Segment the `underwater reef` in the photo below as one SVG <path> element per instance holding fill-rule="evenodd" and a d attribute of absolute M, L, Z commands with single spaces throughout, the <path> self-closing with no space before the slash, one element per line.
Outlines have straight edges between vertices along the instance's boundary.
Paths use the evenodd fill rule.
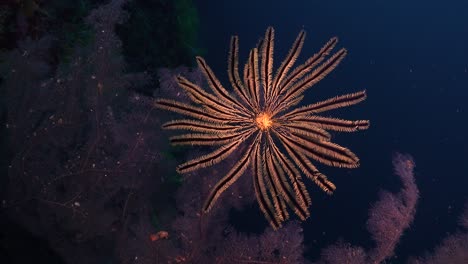
<path fill-rule="evenodd" d="M 171 133 L 160 128 L 162 124 L 174 116 L 155 109 L 154 98 L 159 95 L 187 103 L 189 99 L 173 77 L 180 74 L 194 83 L 205 86 L 201 73 L 187 58 L 195 50 L 197 22 L 190 1 L 179 1 L 173 6 L 167 1 L 150 1 L 180 11 L 178 22 L 170 21 L 170 27 L 177 27 L 190 36 L 187 43 L 177 43 L 177 61 L 166 63 L 166 58 L 151 58 L 160 55 L 159 44 L 147 48 L 154 51 L 142 67 L 137 60 L 127 60 L 128 56 L 144 56 L 128 40 L 135 40 L 140 32 L 132 25 L 150 21 L 139 1 L 111 0 L 107 1 L 61 1 L 60 9 L 41 1 L 24 1 L 38 4 L 33 11 L 21 10 L 12 2 L 5 20 L 14 25 L 21 22 L 22 29 L 16 33 L 10 26 L 1 33 L 16 37 L 0 53 L 1 142 L 0 203 L 0 263 L 9 263 L 157 263 L 395 263 L 468 263 L 468 202 L 460 218 L 458 231 L 450 234 L 430 253 L 405 260 L 396 260 L 394 255 L 402 236 L 410 230 L 417 209 L 419 193 L 415 177 L 416 161 L 408 154 L 394 154 L 393 169 L 401 184 L 400 191 L 383 191 L 370 207 L 368 221 L 361 224 L 366 227 L 373 242 L 373 246 L 352 244 L 343 240 L 322 248 L 316 259 L 305 259 L 304 231 L 299 221 L 289 220 L 279 231 L 272 230 L 256 208 L 256 217 L 263 221 L 254 232 L 243 230 L 233 218 L 233 212 L 248 211 L 255 200 L 250 177 L 243 177 L 225 192 L 208 215 L 201 212 L 202 205 L 211 188 L 241 154 L 235 153 L 214 170 L 201 170 L 182 177 L 174 170 L 181 161 L 201 155 L 203 150 L 191 150 L 169 146 L 167 138 Z M 70 36 L 63 36 L 62 29 L 45 27 L 54 10 L 65 10 L 88 2 L 68 27 Z M 134 30 L 136 35 L 125 35 L 127 30 Z M 17 22 L 15 12 L 21 12 Z M 39 30 L 36 25 L 45 26 Z M 22 22 L 25 15 L 30 17 Z"/>

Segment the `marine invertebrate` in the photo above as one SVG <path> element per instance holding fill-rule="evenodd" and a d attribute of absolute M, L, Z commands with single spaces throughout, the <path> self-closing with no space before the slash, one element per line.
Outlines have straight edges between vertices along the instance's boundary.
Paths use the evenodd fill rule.
<path fill-rule="evenodd" d="M 228 92 L 221 84 L 203 58 L 197 57 L 198 66 L 203 73 L 212 91 L 210 93 L 181 76 L 177 76 L 178 85 L 185 90 L 192 101 L 201 106 L 197 106 L 166 99 L 157 99 L 155 105 L 160 108 L 168 110 L 190 117 L 190 119 L 180 119 L 169 121 L 162 126 L 166 129 L 188 130 L 194 132 L 170 138 L 173 145 L 192 145 L 221 146 L 212 152 L 179 165 L 177 169 L 181 174 L 217 164 L 238 149 L 243 149 L 243 155 L 229 171 L 214 187 L 203 207 L 204 212 L 209 211 L 220 195 L 244 173 L 249 166 L 252 168 L 253 181 L 257 200 L 262 211 L 273 228 L 277 229 L 289 216 L 286 205 L 292 209 L 302 221 L 309 216 L 310 197 L 302 181 L 301 172 L 316 183 L 324 191 L 331 194 L 335 189 L 335 185 L 312 164 L 311 159 L 330 166 L 350 168 L 359 166 L 359 158 L 346 148 L 331 142 L 331 136 L 326 130 L 351 132 L 369 128 L 369 120 L 344 120 L 317 115 L 323 112 L 356 104 L 367 98 L 365 91 L 340 96 L 287 111 L 302 100 L 304 91 L 320 81 L 336 67 L 346 55 L 346 49 L 341 49 L 332 55 L 328 56 L 337 44 L 337 38 L 333 38 L 324 45 L 321 50 L 295 69 L 291 70 L 302 48 L 306 32 L 300 32 L 291 49 L 274 75 L 273 70 L 274 29 L 270 27 L 266 31 L 264 39 L 259 47 L 251 50 L 243 71 L 243 78 L 240 77 L 238 62 L 238 36 L 233 36 L 231 40 L 228 67 L 229 79 L 235 94 Z"/>

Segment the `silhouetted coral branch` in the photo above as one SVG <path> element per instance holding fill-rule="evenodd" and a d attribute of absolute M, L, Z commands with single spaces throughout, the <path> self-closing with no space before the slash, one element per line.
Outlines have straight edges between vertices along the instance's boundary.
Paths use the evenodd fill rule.
<path fill-rule="evenodd" d="M 367 227 L 372 237 L 376 244 L 375 248 L 366 252 L 363 248 L 344 242 L 340 242 L 334 245 L 328 247 L 322 251 L 322 258 L 319 263 L 335 264 L 344 263 L 380 263 L 392 256 L 396 245 L 399 241 L 403 233 L 409 226 L 413 220 L 417 201 L 419 196 L 419 191 L 415 183 L 414 176 L 414 171 L 415 163 L 410 155 L 397 153 L 393 158 L 393 163 L 395 174 L 400 177 L 403 187 L 398 194 L 394 194 L 387 191 L 381 191 L 379 200 L 371 207 L 369 214 L 369 219 L 367 223 Z"/>
<path fill-rule="evenodd" d="M 397 195 L 386 191 L 381 192 L 379 200 L 374 204 L 370 210 L 370 216 L 367 225 L 368 230 L 371 234 L 373 239 L 376 243 L 376 248 L 369 253 L 370 263 L 380 263 L 385 259 L 392 255 L 396 245 L 399 241 L 403 233 L 410 225 L 414 218 L 415 210 L 417 202 L 419 196 L 419 192 L 414 180 L 414 171 L 415 163 L 410 155 L 397 153 L 393 158 L 393 164 L 396 175 L 400 177 L 403 187 Z"/>

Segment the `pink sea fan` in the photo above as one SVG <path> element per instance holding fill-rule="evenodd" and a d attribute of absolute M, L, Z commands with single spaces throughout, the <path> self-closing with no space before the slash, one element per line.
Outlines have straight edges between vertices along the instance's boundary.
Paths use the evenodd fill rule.
<path fill-rule="evenodd" d="M 369 253 L 370 263 L 379 263 L 392 255 L 396 245 L 400 239 L 405 229 L 409 227 L 414 218 L 416 205 L 419 195 L 419 191 L 415 183 L 413 171 L 415 166 L 412 156 L 398 153 L 393 157 L 393 162 L 395 174 L 399 176 L 402 181 L 403 187 L 399 193 L 395 194 L 385 191 L 380 192 L 380 198 L 372 207 L 369 212 L 370 216 L 367 223 L 367 227 L 373 238 L 376 243 L 376 248 Z"/>

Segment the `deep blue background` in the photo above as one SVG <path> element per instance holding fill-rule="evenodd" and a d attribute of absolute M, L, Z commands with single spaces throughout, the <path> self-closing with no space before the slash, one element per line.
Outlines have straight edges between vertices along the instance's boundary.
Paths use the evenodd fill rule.
<path fill-rule="evenodd" d="M 319 168 L 338 186 L 335 195 L 328 197 L 312 184 L 308 184 L 313 200 L 310 217 L 304 224 L 305 240 L 308 257 L 317 258 L 321 247 L 342 238 L 352 243 L 368 247 L 373 246 L 365 227 L 369 206 L 377 197 L 379 189 L 383 188 L 395 191 L 400 187 L 399 179 L 392 174 L 391 157 L 394 152 L 399 151 L 412 154 L 416 162 L 416 179 L 421 193 L 415 221 L 412 226 L 405 234 L 395 254 L 402 260 L 411 255 L 419 255 L 433 248 L 446 234 L 456 230 L 456 222 L 468 194 L 468 1 L 306 1 L 239 0 L 233 1 L 199 0 L 198 5 L 201 24 L 203 46 L 207 48 L 206 60 L 223 82 L 227 85 L 226 62 L 230 36 L 237 33 L 240 39 L 240 53 L 242 66 L 249 51 L 263 35 L 266 28 L 271 25 L 275 28 L 275 68 L 286 54 L 299 31 L 303 28 L 308 32 L 299 63 L 315 53 L 331 36 L 338 36 L 340 40 L 339 47 L 346 47 L 349 52 L 347 57 L 334 72 L 306 93 L 305 102 L 312 102 L 337 95 L 367 89 L 368 100 L 356 106 L 337 113 L 340 117 L 348 119 L 371 119 L 371 129 L 359 133 L 334 135 L 336 142 L 350 148 L 361 158 L 361 167 L 354 170 L 337 169 L 323 166 Z"/>

